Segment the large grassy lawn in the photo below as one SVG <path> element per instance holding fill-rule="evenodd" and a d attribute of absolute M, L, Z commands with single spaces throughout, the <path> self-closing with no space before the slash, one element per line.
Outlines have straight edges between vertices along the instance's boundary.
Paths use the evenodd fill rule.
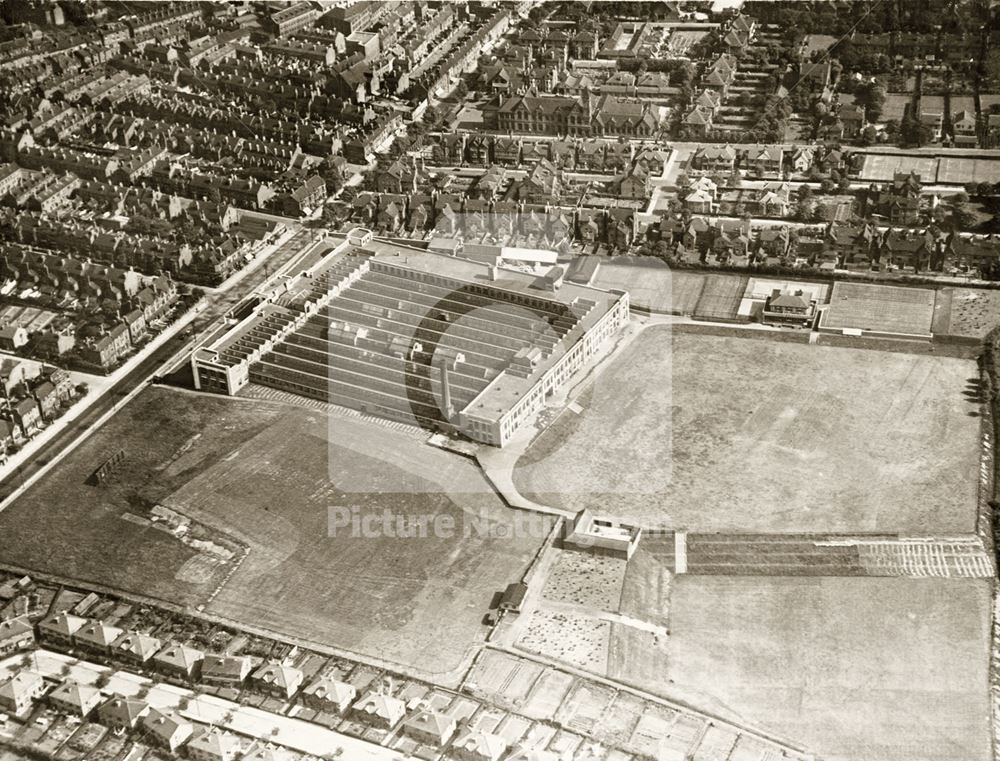
<path fill-rule="evenodd" d="M 0 515 L 0 559 L 14 565 L 193 605 L 208 594 L 224 571 L 220 567 L 215 578 L 197 580 L 180 570 L 200 554 L 163 532 L 122 518 L 124 514 L 147 515 L 150 507 L 164 501 L 177 488 L 263 430 L 277 418 L 279 407 L 236 404 L 224 398 L 153 388 L 141 394 Z M 120 450 L 126 454 L 123 463 L 101 486 L 89 485 L 87 480 L 101 464 Z"/>
<path fill-rule="evenodd" d="M 943 534 L 972 533 L 975 523 L 979 460 L 979 418 L 969 381 L 977 375 L 975 362 L 955 358 L 787 343 L 766 340 L 672 332 L 667 326 L 653 326 L 638 336 L 580 399 L 583 412 L 568 411 L 536 439 L 515 467 L 515 483 L 523 494 L 536 501 L 575 510 L 585 507 L 652 525 L 703 531 Z"/>
<path fill-rule="evenodd" d="M 984 761 L 991 757 L 988 681 L 990 584 L 988 580 L 704 577 L 683 576 L 676 579 L 671 602 L 671 634 L 667 648 L 669 684 L 656 674 L 647 675 L 647 687 L 682 691 L 702 704 L 744 719 L 799 742 L 827 761 Z"/>
<path fill-rule="evenodd" d="M 454 670 L 487 629 L 480 623 L 495 592 L 519 578 L 543 540 L 534 535 L 511 536 L 512 516 L 469 460 L 427 446 L 412 435 L 385 426 L 279 403 L 229 399 L 156 388 L 144 392 L 0 517 L 0 559 L 13 564 L 192 606 L 207 605 L 207 611 L 278 633 L 399 663 L 431 674 Z M 125 512 L 142 513 L 154 502 L 175 509 L 243 544 L 250 552 L 215 595 L 233 564 L 206 567 L 199 554 L 164 532 L 120 518 Z M 362 515 L 448 516 L 441 536 L 397 538 L 376 529 L 373 536 L 357 536 L 348 528 L 328 532 L 330 507 L 356 508 Z M 123 470 L 99 488 L 83 484 L 92 470 L 121 447 L 128 453 Z"/>
<path fill-rule="evenodd" d="M 494 593 L 519 578 L 541 543 L 542 537 L 495 538 L 511 526 L 512 514 L 493 493 L 470 461 L 432 448 L 380 425 L 314 414 L 291 408 L 295 412 L 246 443 L 237 456 L 224 458 L 173 495 L 168 503 L 186 514 L 226 526 L 252 547 L 248 558 L 209 606 L 209 611 L 321 643 L 392 660 L 432 673 L 456 668 L 469 647 L 480 640 L 487 630 L 480 624 Z M 328 507 L 356 508 L 361 515 L 379 515 L 385 509 L 400 517 L 448 516 L 456 529 L 438 536 L 355 536 L 349 526 L 328 532 Z"/>

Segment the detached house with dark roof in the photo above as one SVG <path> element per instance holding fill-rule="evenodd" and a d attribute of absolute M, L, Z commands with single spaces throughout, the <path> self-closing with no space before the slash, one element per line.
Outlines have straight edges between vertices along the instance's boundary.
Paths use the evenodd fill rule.
<path fill-rule="evenodd" d="M 789 292 L 776 289 L 766 298 L 762 314 L 762 321 L 766 324 L 773 324 L 800 327 L 807 327 L 811 326 L 816 313 L 816 303 L 808 294 L 801 290 L 797 290 Z"/>
<path fill-rule="evenodd" d="M 144 739 L 150 744 L 165 748 L 171 752 L 175 752 L 180 747 L 191 737 L 194 731 L 194 725 L 173 711 L 162 711 L 152 707 L 147 714 L 141 720 L 141 726 L 145 733 Z"/>
<path fill-rule="evenodd" d="M 252 670 L 252 662 L 249 656 L 206 654 L 203 660 L 201 670 L 201 681 L 207 684 L 212 684 L 222 686 L 239 687 L 248 677 Z"/>

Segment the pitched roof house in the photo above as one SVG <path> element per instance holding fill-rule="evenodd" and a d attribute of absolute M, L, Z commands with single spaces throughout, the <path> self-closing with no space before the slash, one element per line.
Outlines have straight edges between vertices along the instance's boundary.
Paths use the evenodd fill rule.
<path fill-rule="evenodd" d="M 43 641 L 53 642 L 68 646 L 72 645 L 73 637 L 78 630 L 87 624 L 87 620 L 64 612 L 61 612 L 41 621 L 38 625 L 39 635 Z"/>
<path fill-rule="evenodd" d="M 93 651 L 103 653 L 109 653 L 114 642 L 120 638 L 124 632 L 122 629 L 113 626 L 107 625 L 100 621 L 92 621 L 79 628 L 74 636 L 74 641 L 77 646 Z"/>
<path fill-rule="evenodd" d="M 210 654 L 206 654 L 203 660 L 201 668 L 201 680 L 206 683 L 221 684 L 238 684 L 243 682 L 249 675 L 252 669 L 252 660 L 247 656 L 241 656 Z"/>
<path fill-rule="evenodd" d="M 218 727 L 213 726 L 193 737 L 188 743 L 185 750 L 188 756 L 199 761 L 233 761 L 243 751 L 243 742 L 240 737 Z"/>
<path fill-rule="evenodd" d="M 251 678 L 264 690 L 279 697 L 290 698 L 297 692 L 305 675 L 298 669 L 273 662 L 261 665 Z"/>
<path fill-rule="evenodd" d="M 73 715 L 88 716 L 102 701 L 100 690 L 94 687 L 69 680 L 60 685 L 48 695 L 48 700 L 59 709 Z"/>
<path fill-rule="evenodd" d="M 34 628 L 26 616 L 15 618 L 0 621 L 0 658 L 13 652 L 33 646 L 35 642 Z"/>
<path fill-rule="evenodd" d="M 332 708 L 338 713 L 346 711 L 358 695 L 353 685 L 328 677 L 319 677 L 311 682 L 303 691 L 303 699 L 309 704 L 320 710 Z"/>
<path fill-rule="evenodd" d="M 405 704 L 396 698 L 369 690 L 352 707 L 352 713 L 358 717 L 373 725 L 389 729 L 394 728 L 405 715 Z"/>
<path fill-rule="evenodd" d="M 165 673 L 189 679 L 197 678 L 200 673 L 200 668 L 204 657 L 203 653 L 199 650 L 175 643 L 171 643 L 152 656 L 151 660 L 155 667 Z"/>
<path fill-rule="evenodd" d="M 98 715 L 100 722 L 114 730 L 120 730 L 129 731 L 135 728 L 150 709 L 149 705 L 144 701 L 129 697 L 116 695 L 111 697 L 98 708 Z"/>
<path fill-rule="evenodd" d="M 141 719 L 142 728 L 146 731 L 146 738 L 154 744 L 166 748 L 172 752 L 185 743 L 192 736 L 194 729 L 194 725 L 173 711 L 162 711 L 152 707 L 147 714 Z"/>
<path fill-rule="evenodd" d="M 423 743 L 431 745 L 444 746 L 454 733 L 457 727 L 455 720 L 451 717 L 433 710 L 423 710 L 403 720 L 402 731 L 409 736 Z"/>
<path fill-rule="evenodd" d="M 139 664 L 143 664 L 151 658 L 163 645 L 160 639 L 138 632 L 123 632 L 111 647 L 111 654 L 127 661 Z"/>
<path fill-rule="evenodd" d="M 466 727 L 461 730 L 451 745 L 451 754 L 460 761 L 498 761 L 507 750 L 508 744 L 504 738 L 496 734 Z"/>
<path fill-rule="evenodd" d="M 45 683 L 42 677 L 34 671 L 22 670 L 8 679 L 0 682 L 0 709 L 16 716 L 22 716 L 28 713 L 33 706 L 35 700 L 45 693 Z"/>

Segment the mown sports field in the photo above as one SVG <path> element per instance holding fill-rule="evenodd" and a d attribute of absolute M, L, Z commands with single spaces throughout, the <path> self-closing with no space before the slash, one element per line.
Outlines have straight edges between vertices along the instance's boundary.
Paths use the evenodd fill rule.
<path fill-rule="evenodd" d="M 427 446 L 417 436 L 381 425 L 278 402 L 224 398 L 153 387 L 142 394 L 0 516 L 0 555 L 7 563 L 191 606 L 206 605 L 207 612 L 300 639 L 384 659 L 432 675 L 454 670 L 487 630 L 481 623 L 495 592 L 519 578 L 543 540 L 532 535 L 511 536 L 511 514 L 468 460 Z M 151 504 L 164 504 L 250 548 L 246 558 L 216 594 L 233 565 L 213 563 L 163 531 L 121 518 L 124 513 L 143 515 Z M 401 539 L 377 528 L 373 535 L 356 536 L 349 526 L 329 532 L 329 507 L 355 508 L 363 515 L 446 517 L 444 535 Z M 91 472 L 119 448 L 127 452 L 124 468 L 101 487 L 84 484 Z"/>
<path fill-rule="evenodd" d="M 649 525 L 698 531 L 941 534 L 970 534 L 975 526 L 980 444 L 978 407 L 973 386 L 978 371 L 974 361 L 923 354 L 895 353 L 673 331 L 666 325 L 645 329 L 579 398 L 582 412 L 568 410 L 534 441 L 515 467 L 515 485 L 529 499 L 570 510 L 589 508 Z"/>
<path fill-rule="evenodd" d="M 665 648 L 668 668 L 660 674 L 634 666 L 628 676 L 654 690 L 679 693 L 725 715 L 740 715 L 744 720 L 800 742 L 825 761 L 938 761 L 945 759 L 984 761 L 992 757 L 988 674 L 991 592 L 989 580 L 709 577 L 680 576 L 676 579 L 671 602 L 671 634 Z"/>

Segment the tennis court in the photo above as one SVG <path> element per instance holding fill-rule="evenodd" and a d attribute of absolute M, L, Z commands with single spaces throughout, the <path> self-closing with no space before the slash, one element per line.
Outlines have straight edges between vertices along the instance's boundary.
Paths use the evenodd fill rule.
<path fill-rule="evenodd" d="M 596 288 L 624 290 L 630 293 L 630 304 L 636 308 L 662 314 L 689 315 L 695 310 L 705 278 L 703 274 L 673 270 L 659 258 L 622 256 L 603 260 L 591 284 Z"/>
<path fill-rule="evenodd" d="M 891 181 L 896 173 L 908 174 L 914 171 L 924 182 L 933 182 L 937 176 L 938 170 L 938 159 L 934 157 L 924 157 L 896 154 L 872 154 L 865 157 L 864 164 L 859 178 L 866 181 Z"/>
<path fill-rule="evenodd" d="M 993 184 L 1000 181 L 1000 160 L 987 158 L 942 157 L 939 161 L 937 179 L 939 183 L 964 185 L 970 182 L 985 182 Z"/>
<path fill-rule="evenodd" d="M 693 315 L 697 319 L 724 321 L 734 321 L 739 320 L 739 309 L 748 281 L 748 276 L 720 275 L 712 275 L 707 278 Z"/>
<path fill-rule="evenodd" d="M 830 303 L 820 318 L 820 329 L 858 331 L 929 338 L 931 334 L 931 324 L 934 314 L 935 292 L 929 289 L 839 282 L 834 285 Z"/>

